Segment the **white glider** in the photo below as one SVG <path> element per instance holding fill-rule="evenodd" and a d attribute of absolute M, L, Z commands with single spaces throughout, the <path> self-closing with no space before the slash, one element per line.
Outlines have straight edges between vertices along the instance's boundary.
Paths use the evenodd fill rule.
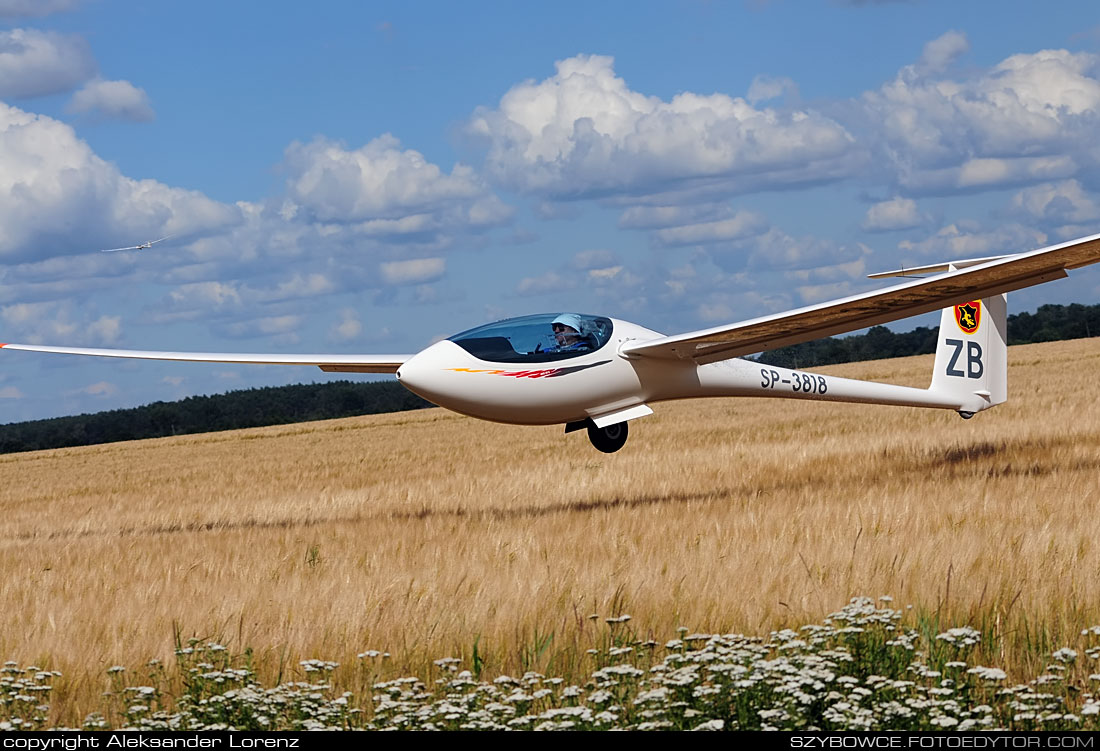
<path fill-rule="evenodd" d="M 99 252 L 114 252 L 130 250 L 139 250 L 151 248 L 155 244 L 171 238 L 174 235 L 169 235 L 158 239 L 145 242 L 138 245 L 109 249 L 103 249 Z"/>
<path fill-rule="evenodd" d="M 758 396 L 951 409 L 966 418 L 1007 400 L 1007 292 L 1066 277 L 1067 271 L 1100 261 L 1100 234 L 1028 252 L 886 272 L 874 277 L 936 274 L 879 290 L 738 323 L 671 336 L 608 317 L 567 313 L 535 315 L 499 321 L 462 332 L 412 355 L 312 355 L 167 352 L 0 344 L 0 348 L 53 353 L 181 361 L 315 365 L 328 372 L 393 373 L 406 388 L 438 405 L 477 418 L 513 424 L 565 424 L 566 433 L 585 428 L 594 447 L 608 453 L 621 449 L 627 438 L 627 421 L 653 413 L 650 404 L 671 399 L 722 396 Z M 928 389 L 867 382 L 769 366 L 735 358 L 938 310 L 942 310 L 932 381 Z"/>

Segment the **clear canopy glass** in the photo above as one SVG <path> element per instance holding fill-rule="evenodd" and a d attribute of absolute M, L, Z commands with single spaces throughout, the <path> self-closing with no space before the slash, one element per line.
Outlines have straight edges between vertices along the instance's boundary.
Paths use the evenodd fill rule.
<path fill-rule="evenodd" d="M 515 363 L 534 363 L 558 361 L 594 352 L 607 344 L 611 337 L 613 326 L 611 320 L 605 317 L 571 313 L 549 313 L 512 318 L 481 326 L 452 336 L 449 340 L 459 345 L 476 358 L 490 362 Z"/>

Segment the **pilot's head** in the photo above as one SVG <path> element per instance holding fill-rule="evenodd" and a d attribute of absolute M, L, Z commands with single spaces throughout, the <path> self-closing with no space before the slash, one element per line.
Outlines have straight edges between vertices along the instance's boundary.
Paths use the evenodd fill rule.
<path fill-rule="evenodd" d="M 558 316 L 552 321 L 552 327 L 558 346 L 569 346 L 581 340 L 583 325 L 579 316 L 575 314 L 566 313 Z"/>

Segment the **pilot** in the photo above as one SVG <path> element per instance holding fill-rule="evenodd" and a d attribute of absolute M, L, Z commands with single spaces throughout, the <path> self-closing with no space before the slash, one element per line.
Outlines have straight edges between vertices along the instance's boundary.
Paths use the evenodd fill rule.
<path fill-rule="evenodd" d="M 584 333 L 585 327 L 580 316 L 570 313 L 564 313 L 556 317 L 551 323 L 557 345 L 547 351 L 556 352 L 585 351 L 591 349 L 591 345 Z"/>

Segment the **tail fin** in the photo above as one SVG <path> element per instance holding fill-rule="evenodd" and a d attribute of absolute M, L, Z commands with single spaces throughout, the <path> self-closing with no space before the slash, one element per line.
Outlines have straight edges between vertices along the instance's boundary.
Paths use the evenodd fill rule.
<path fill-rule="evenodd" d="M 934 369 L 930 391 L 958 398 L 960 405 L 959 414 L 966 417 L 1007 400 L 1007 297 L 1003 294 L 946 308 L 942 310 Z"/>

